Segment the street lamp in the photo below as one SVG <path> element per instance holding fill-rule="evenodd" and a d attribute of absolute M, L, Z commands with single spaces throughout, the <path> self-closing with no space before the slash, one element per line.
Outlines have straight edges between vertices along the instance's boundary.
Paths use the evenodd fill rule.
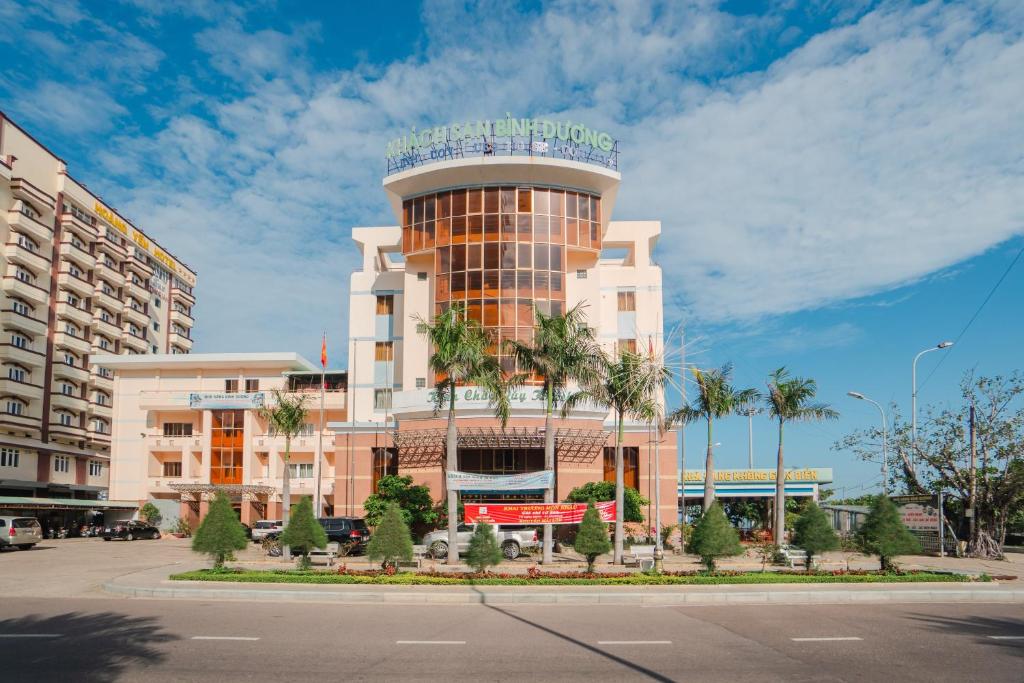
<path fill-rule="evenodd" d="M 747 409 L 746 414 L 748 418 L 748 469 L 753 470 L 753 445 L 752 422 L 752 417 L 758 412 L 756 408 L 751 407 Z"/>
<path fill-rule="evenodd" d="M 883 495 L 885 495 L 887 490 L 888 477 L 887 464 L 887 425 L 886 416 L 883 407 L 877 402 L 858 392 L 849 391 L 847 395 L 856 399 L 866 401 L 876 406 L 879 410 L 882 420 L 882 465 L 881 469 L 883 477 L 882 488 Z"/>
<path fill-rule="evenodd" d="M 917 412 L 916 408 L 917 398 L 916 371 L 916 365 L 921 356 L 929 352 L 946 349 L 953 346 L 954 342 L 950 341 L 943 341 L 933 347 L 928 348 L 922 351 L 915 356 L 912 364 L 912 438 L 911 461 L 911 468 L 916 474 L 916 468 L 915 463 L 917 455 L 916 426 Z"/>

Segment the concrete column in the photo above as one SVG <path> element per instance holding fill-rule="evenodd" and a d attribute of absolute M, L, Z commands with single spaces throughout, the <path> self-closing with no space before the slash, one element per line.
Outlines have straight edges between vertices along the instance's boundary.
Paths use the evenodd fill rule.
<path fill-rule="evenodd" d="M 243 500 L 241 504 L 241 522 L 250 526 L 258 519 L 254 505 L 251 501 Z"/>
<path fill-rule="evenodd" d="M 187 440 L 181 449 L 182 474 L 182 478 L 186 479 L 193 476 L 192 471 L 192 460 L 191 449 L 187 442 Z"/>
<path fill-rule="evenodd" d="M 212 425 L 212 413 L 208 410 L 204 410 L 202 414 L 202 459 L 200 475 L 202 483 L 209 483 L 211 475 L 211 447 Z"/>
<path fill-rule="evenodd" d="M 251 484 L 256 466 L 252 443 L 253 436 L 256 425 L 252 410 L 245 410 L 243 416 L 243 484 Z M 243 503 L 243 512 L 246 506 Z"/>
<path fill-rule="evenodd" d="M 209 508 L 209 502 L 205 500 L 202 500 L 199 505 L 199 516 L 197 522 L 202 520 L 207 515 Z"/>

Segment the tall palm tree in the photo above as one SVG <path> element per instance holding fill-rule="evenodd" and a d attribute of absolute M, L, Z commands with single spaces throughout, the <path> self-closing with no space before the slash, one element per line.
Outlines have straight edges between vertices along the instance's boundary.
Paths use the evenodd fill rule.
<path fill-rule="evenodd" d="M 838 419 L 839 413 L 826 404 L 809 402 L 816 396 L 816 381 L 809 378 L 791 377 L 785 367 L 780 367 L 770 375 L 767 383 L 768 393 L 765 398 L 769 415 L 778 421 L 778 442 L 775 503 L 774 540 L 776 544 L 782 544 L 783 540 L 785 519 L 785 498 L 784 494 L 785 476 L 783 449 L 783 430 L 786 422 L 795 421 L 818 421 Z"/>
<path fill-rule="evenodd" d="M 601 354 L 598 376 L 568 396 L 562 406 L 562 418 L 568 416 L 576 407 L 586 404 L 593 404 L 609 409 L 614 413 L 616 433 L 615 460 L 616 519 L 615 524 L 613 563 L 621 564 L 623 551 L 624 471 L 623 455 L 624 423 L 627 417 L 643 422 L 657 420 L 661 417 L 660 393 L 669 375 L 668 371 L 662 364 L 652 362 L 648 357 L 622 349 L 614 359 Z"/>
<path fill-rule="evenodd" d="M 732 364 L 728 363 L 717 369 L 703 370 L 691 368 L 698 391 L 694 399 L 671 414 L 668 420 L 669 424 L 676 422 L 686 424 L 703 419 L 707 424 L 707 444 L 703 506 L 705 513 L 714 501 L 713 421 L 742 411 L 759 398 L 758 392 L 752 388 L 738 389 L 732 385 Z"/>
<path fill-rule="evenodd" d="M 308 412 L 305 406 L 307 395 L 289 395 L 275 388 L 272 392 L 274 398 L 272 406 L 265 407 L 259 411 L 260 416 L 267 420 L 269 429 L 285 438 L 284 469 L 282 481 L 282 524 L 286 527 L 288 523 L 290 508 L 290 472 L 289 468 L 291 441 L 302 429 Z M 284 559 L 290 558 L 290 548 L 284 547 Z"/>
<path fill-rule="evenodd" d="M 545 399 L 545 470 L 555 470 L 555 436 L 552 423 L 554 407 L 569 382 L 584 385 L 592 383 L 597 379 L 601 355 L 593 330 L 585 324 L 584 305 L 580 302 L 563 315 L 548 316 L 538 309 L 535 313 L 535 324 L 532 344 L 508 339 L 504 345 L 516 362 L 520 371 L 541 378 Z M 542 562 L 549 565 L 552 561 L 552 525 L 545 525 Z M 553 502 L 554 492 L 552 487 L 545 491 L 545 503 Z"/>
<path fill-rule="evenodd" d="M 456 389 L 458 385 L 473 384 L 487 391 L 489 402 L 504 429 L 510 413 L 510 405 L 506 386 L 498 359 L 489 353 L 490 340 L 478 322 L 467 318 L 465 306 L 456 303 L 437 316 L 431 324 L 419 319 L 433 348 L 427 364 L 439 379 L 434 390 L 435 411 L 439 411 L 447 405 L 448 415 L 446 442 L 446 467 L 449 472 L 458 471 L 456 413 Z M 457 540 L 458 520 L 458 492 L 448 489 L 448 564 L 457 564 L 459 560 Z"/>

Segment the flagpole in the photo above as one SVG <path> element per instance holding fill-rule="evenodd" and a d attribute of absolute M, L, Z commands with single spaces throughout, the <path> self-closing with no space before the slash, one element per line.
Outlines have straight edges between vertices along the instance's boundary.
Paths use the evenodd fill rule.
<path fill-rule="evenodd" d="M 320 403 L 319 424 L 319 436 L 317 458 L 315 465 L 315 476 L 314 509 L 318 518 L 323 514 L 321 486 L 322 474 L 322 460 L 324 455 L 323 446 L 323 436 L 325 425 L 324 421 L 325 393 L 326 347 L 326 331 L 323 337 L 321 359 Z"/>

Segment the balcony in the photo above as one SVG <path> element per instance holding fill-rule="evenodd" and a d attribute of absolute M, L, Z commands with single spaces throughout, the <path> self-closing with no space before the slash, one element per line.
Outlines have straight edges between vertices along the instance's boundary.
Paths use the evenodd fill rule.
<path fill-rule="evenodd" d="M 133 251 L 129 259 L 125 261 L 126 272 L 135 273 L 138 277 L 144 281 L 149 280 L 154 274 L 153 269 L 136 255 Z"/>
<path fill-rule="evenodd" d="M 109 420 L 112 418 L 112 407 L 110 403 L 101 404 L 94 401 L 89 401 L 87 409 L 90 415 L 94 415 Z"/>
<path fill-rule="evenodd" d="M 114 288 L 124 287 L 126 283 L 126 276 L 118 270 L 116 266 L 109 265 L 102 259 L 98 259 L 94 271 L 95 278 L 104 280 Z"/>
<path fill-rule="evenodd" d="M 144 284 L 136 282 L 130 279 L 126 281 L 125 288 L 126 293 L 141 303 L 148 303 L 151 298 L 151 294 Z"/>
<path fill-rule="evenodd" d="M 117 298 L 116 292 L 112 294 L 108 294 L 98 287 L 88 295 L 93 298 L 94 307 L 102 307 L 106 308 L 110 311 L 115 312 L 119 311 L 124 307 L 124 303 L 121 299 Z"/>
<path fill-rule="evenodd" d="M 279 453 L 283 453 L 285 449 L 285 439 L 282 435 L 256 434 L 253 439 L 253 447 L 258 450 L 268 449 L 273 446 Z M 316 432 L 311 435 L 305 434 L 293 438 L 291 444 L 291 453 L 314 453 L 317 447 L 319 436 Z M 323 440 L 324 452 L 332 452 L 334 448 L 335 431 L 325 430 Z"/>
<path fill-rule="evenodd" d="M 5 330 L 19 330 L 33 337 L 47 334 L 47 324 L 42 320 L 10 310 L 0 311 L 0 322 Z"/>
<path fill-rule="evenodd" d="M 291 477 L 289 483 L 291 494 L 294 500 L 304 495 L 312 495 L 314 488 L 314 477 L 303 477 L 301 478 Z M 254 477 L 252 483 L 255 485 L 272 487 L 279 492 L 283 487 L 283 477 Z M 332 495 L 334 492 L 334 480 L 328 480 L 326 474 L 326 466 L 321 475 L 321 495 Z"/>
<path fill-rule="evenodd" d="M 28 408 L 24 414 L 20 415 L 14 415 L 6 413 L 0 413 L 0 422 L 6 430 L 18 433 L 25 433 L 35 437 L 39 437 L 41 430 L 41 421 L 39 415 L 39 408 L 33 405 Z"/>
<path fill-rule="evenodd" d="M 121 337 L 122 345 L 142 353 L 146 353 L 150 349 L 150 345 L 147 340 L 128 331 L 123 331 Z"/>
<path fill-rule="evenodd" d="M 143 410 L 190 410 L 189 399 L 189 392 L 185 391 L 157 391 L 140 391 L 139 396 L 139 407 Z"/>
<path fill-rule="evenodd" d="M 93 316 L 90 322 L 94 334 L 101 334 L 112 341 L 117 340 L 121 333 L 120 328 L 114 324 L 113 319 L 105 320 L 98 316 Z"/>
<path fill-rule="evenodd" d="M 44 391 L 41 385 L 28 382 L 20 382 L 6 377 L 0 379 L 0 395 L 12 395 L 20 397 L 31 402 L 42 402 Z M 38 373 L 41 378 L 43 373 Z"/>
<path fill-rule="evenodd" d="M 72 321 L 80 326 L 87 327 L 91 325 L 93 320 L 93 316 L 91 312 L 72 305 L 65 301 L 57 302 L 56 309 L 56 314 L 59 319 L 64 319 Z"/>
<path fill-rule="evenodd" d="M 193 451 L 202 451 L 202 435 L 196 431 L 190 436 L 164 436 L 161 429 L 148 429 L 146 433 L 146 442 L 148 451 L 153 452 L 181 452 L 184 448 Z"/>
<path fill-rule="evenodd" d="M 63 230 L 72 232 L 85 242 L 90 243 L 98 239 L 99 233 L 96 227 L 89 223 L 70 213 L 62 213 L 60 217 L 61 225 Z"/>
<path fill-rule="evenodd" d="M 170 294 L 172 301 L 179 300 L 185 303 L 190 308 L 195 305 L 195 299 L 193 295 L 177 287 L 171 287 Z"/>
<path fill-rule="evenodd" d="M 16 363 L 28 368 L 41 368 L 45 366 L 45 353 L 31 349 L 18 347 L 10 343 L 4 343 L 0 345 L 0 360 Z"/>
<path fill-rule="evenodd" d="M 79 355 L 91 353 L 92 349 L 91 342 L 81 337 L 72 335 L 66 332 L 61 331 L 55 333 L 53 337 L 54 345 L 57 349 L 67 349 Z"/>
<path fill-rule="evenodd" d="M 76 413 L 76 414 L 86 410 L 88 406 L 88 401 L 80 396 L 76 395 L 70 395 L 55 391 L 51 391 L 51 407 L 55 409 L 64 409 Z"/>
<path fill-rule="evenodd" d="M 33 251 L 15 241 L 16 242 L 4 244 L 4 255 L 8 261 L 22 266 L 38 274 L 47 273 L 50 269 L 50 259 L 44 256 L 37 251 Z"/>
<path fill-rule="evenodd" d="M 347 405 L 347 395 L 346 391 L 335 391 L 329 390 L 324 392 L 324 406 L 325 410 L 332 410 L 345 409 Z M 320 393 L 318 389 L 314 388 L 308 390 L 287 392 L 292 396 L 302 395 L 307 397 L 307 406 L 312 410 L 319 410 L 320 400 Z"/>
<path fill-rule="evenodd" d="M 123 307 L 122 317 L 124 321 L 131 322 L 142 328 L 148 327 L 150 323 L 150 319 L 147 313 L 140 308 L 134 308 L 129 304 L 124 304 Z"/>
<path fill-rule="evenodd" d="M 189 315 L 176 309 L 172 309 L 170 313 L 170 322 L 178 324 L 187 329 L 191 329 L 194 325 L 194 319 Z"/>
<path fill-rule="evenodd" d="M 126 247 L 120 244 L 116 243 L 105 233 L 96 241 L 97 250 L 110 256 L 115 262 L 119 263 L 128 258 L 128 251 Z"/>
<path fill-rule="evenodd" d="M 171 332 L 169 336 L 169 343 L 174 346 L 176 346 L 186 351 L 191 350 L 193 343 L 190 338 L 176 332 Z"/>
<path fill-rule="evenodd" d="M 53 238 L 53 231 L 51 227 L 36 219 L 15 210 L 8 212 L 7 216 L 9 224 L 14 228 L 30 236 L 41 243 L 49 243 Z"/>
<path fill-rule="evenodd" d="M 111 442 L 111 436 L 109 432 L 101 432 L 91 428 L 87 430 L 87 437 L 93 446 L 105 447 L 109 447 Z"/>
<path fill-rule="evenodd" d="M 58 422 L 50 422 L 49 427 L 50 436 L 53 437 L 71 440 L 84 440 L 87 436 L 87 431 L 84 427 L 73 425 L 65 425 Z"/>
<path fill-rule="evenodd" d="M 113 379 L 110 377 L 105 377 L 99 373 L 98 369 L 94 368 L 89 375 L 89 381 L 92 386 L 107 391 L 109 394 L 113 389 Z"/>
<path fill-rule="evenodd" d="M 93 269 L 96 264 L 96 258 L 82 247 L 76 246 L 69 241 L 62 241 L 59 250 L 60 257 L 64 260 L 72 262 L 79 266 L 83 271 Z"/>
<path fill-rule="evenodd" d="M 201 477 L 176 477 L 152 476 L 147 479 L 149 493 L 177 493 L 169 487 L 169 484 L 201 483 Z"/>
<path fill-rule="evenodd" d="M 12 275 L 4 276 L 2 287 L 5 294 L 9 297 L 20 298 L 32 304 L 36 304 L 47 305 L 49 301 L 49 291 L 37 285 L 25 282 Z"/>
<path fill-rule="evenodd" d="M 80 276 L 74 276 L 64 268 L 58 275 L 58 285 L 75 293 L 81 297 L 87 298 L 93 295 L 96 286 L 92 283 Z"/>
<path fill-rule="evenodd" d="M 66 378 L 78 383 L 87 382 L 89 378 L 89 372 L 83 368 L 78 366 L 72 366 L 58 360 L 53 363 L 53 376 L 59 378 Z"/>

